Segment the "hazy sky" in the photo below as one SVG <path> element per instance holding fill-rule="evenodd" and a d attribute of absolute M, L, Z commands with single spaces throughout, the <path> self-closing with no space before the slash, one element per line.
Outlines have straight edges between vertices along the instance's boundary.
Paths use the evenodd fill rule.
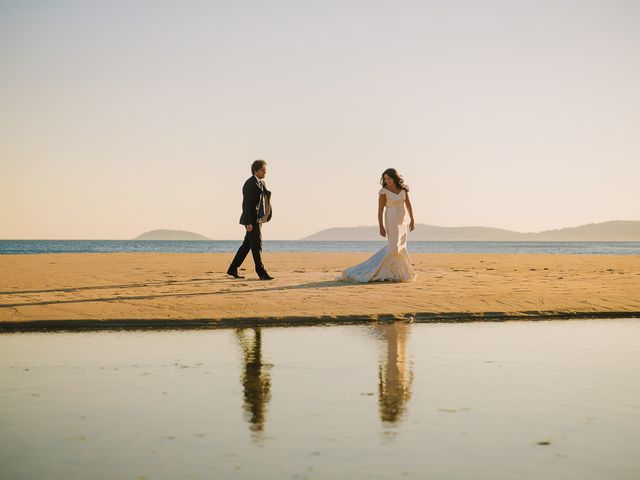
<path fill-rule="evenodd" d="M 409 183 L 417 222 L 446 226 L 478 225 L 533 231 L 618 219 L 640 221 L 640 2 L 634 0 L 374 1 L 0 1 L 0 238 L 131 238 L 147 230 L 160 228 L 192 230 L 218 240 L 240 238 L 241 187 L 255 158 L 268 160 L 267 186 L 273 191 L 274 219 L 265 228 L 264 239 L 296 239 L 332 226 L 375 225 L 379 176 L 386 167 L 396 167 Z"/>

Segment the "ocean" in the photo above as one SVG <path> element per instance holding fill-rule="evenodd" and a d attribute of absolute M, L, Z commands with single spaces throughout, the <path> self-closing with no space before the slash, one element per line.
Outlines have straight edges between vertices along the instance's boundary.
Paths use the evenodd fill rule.
<path fill-rule="evenodd" d="M 242 241 L 238 240 L 182 241 L 99 240 L 0 240 L 0 254 L 88 253 L 113 253 L 140 252 L 163 253 L 234 253 Z M 440 241 L 417 241 L 408 243 L 409 253 L 506 253 L 529 254 L 569 254 L 592 255 L 640 255 L 640 242 L 488 242 L 456 241 L 452 242 Z M 373 252 L 385 245 L 383 241 L 322 241 L 266 240 L 263 246 L 264 252 Z"/>

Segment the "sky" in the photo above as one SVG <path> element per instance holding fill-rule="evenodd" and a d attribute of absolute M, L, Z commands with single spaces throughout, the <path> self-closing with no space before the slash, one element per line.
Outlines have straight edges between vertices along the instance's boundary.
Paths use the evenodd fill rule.
<path fill-rule="evenodd" d="M 596 0 L 246 1 L 0 1 L 0 239 L 128 239 L 153 229 L 189 230 L 214 239 L 240 239 L 241 188 L 256 158 L 268 161 L 267 186 L 272 191 L 273 219 L 263 230 L 264 239 L 300 239 L 325 228 L 376 224 L 379 177 L 385 168 L 397 168 L 409 186 L 416 222 L 442 226 L 484 226 L 531 232 L 611 220 L 640 220 L 640 2 L 633 0 Z"/>

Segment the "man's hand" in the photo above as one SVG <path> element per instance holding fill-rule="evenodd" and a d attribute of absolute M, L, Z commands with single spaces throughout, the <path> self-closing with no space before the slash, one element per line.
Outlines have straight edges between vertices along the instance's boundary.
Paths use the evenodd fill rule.
<path fill-rule="evenodd" d="M 253 228 L 253 225 L 251 224 L 247 225 L 246 226 L 246 231 L 248 232 L 252 232 Z"/>
<path fill-rule="evenodd" d="M 386 231 L 384 227 L 382 226 L 379 227 L 380 234 L 382 237 L 386 237 Z"/>

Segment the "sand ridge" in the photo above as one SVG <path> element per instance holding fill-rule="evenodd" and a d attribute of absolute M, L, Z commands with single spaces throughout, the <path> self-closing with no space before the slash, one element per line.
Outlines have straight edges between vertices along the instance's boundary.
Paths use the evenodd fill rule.
<path fill-rule="evenodd" d="M 13 329 L 35 325 L 61 324 L 94 326 L 127 325 L 231 325 L 246 321 L 268 324 L 327 321 L 343 322 L 388 319 L 430 320 L 525 318 L 626 315 L 635 316 L 640 312 L 640 256 L 493 254 L 411 254 L 418 279 L 412 283 L 388 283 L 356 284 L 336 281 L 340 270 L 368 258 L 366 253 L 266 253 L 263 259 L 275 281 L 258 281 L 249 257 L 241 270 L 246 279 L 233 279 L 225 275 L 232 254 L 190 254 L 144 253 L 0 255 L 0 327 Z"/>

